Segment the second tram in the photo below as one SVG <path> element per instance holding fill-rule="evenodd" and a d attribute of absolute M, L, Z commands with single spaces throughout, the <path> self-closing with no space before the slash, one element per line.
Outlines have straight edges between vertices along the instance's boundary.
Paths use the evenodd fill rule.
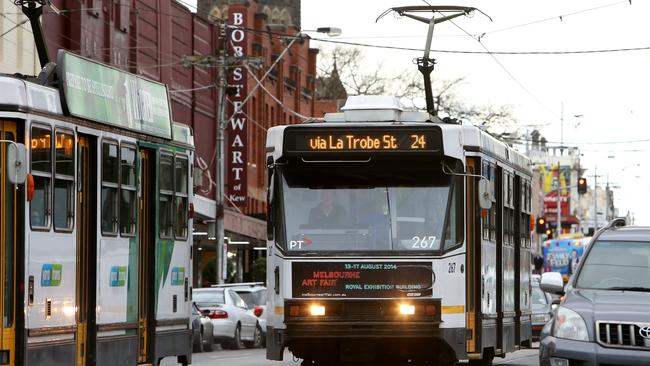
<path fill-rule="evenodd" d="M 267 261 L 268 310 L 267 359 L 280 360 L 286 347 L 306 365 L 336 365 L 347 362 L 394 362 L 401 360 L 424 364 L 452 365 L 462 359 L 477 365 L 490 365 L 494 356 L 501 356 L 531 343 L 530 260 L 531 167 L 527 158 L 474 126 L 446 123 L 427 113 L 402 111 L 397 100 L 390 97 L 361 97 L 349 97 L 342 113 L 326 114 L 324 122 L 274 127 L 268 130 L 267 147 L 269 210 Z"/>
<path fill-rule="evenodd" d="M 166 86 L 64 51 L 59 51 L 57 65 L 48 64 L 39 77 L 31 79 L 0 75 L 0 130 L 2 134 L 0 194 L 0 310 L 3 316 L 0 326 L 0 365 L 156 365 L 163 357 L 174 356 L 183 364 L 191 363 L 190 297 L 191 293 L 192 187 L 193 138 L 189 127 L 172 123 Z M 14 173 L 16 162 L 27 182 L 19 184 Z M 17 159 L 16 147 L 26 152 L 26 159 Z"/>

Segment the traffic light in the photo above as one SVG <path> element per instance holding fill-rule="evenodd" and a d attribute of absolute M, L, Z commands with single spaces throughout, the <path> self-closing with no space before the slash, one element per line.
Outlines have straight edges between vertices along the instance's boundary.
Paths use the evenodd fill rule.
<path fill-rule="evenodd" d="M 537 222 L 536 223 L 536 233 L 541 234 L 547 233 L 546 232 L 547 228 L 546 226 L 546 222 L 544 218 L 538 218 Z"/>
<path fill-rule="evenodd" d="M 549 228 L 550 229 L 546 229 L 544 233 L 545 233 L 547 237 L 546 240 L 549 240 L 553 238 L 553 230 L 552 230 Z"/>
<path fill-rule="evenodd" d="M 577 184 L 578 193 L 581 194 L 585 194 L 587 191 L 587 183 L 586 178 L 580 177 L 578 180 L 578 186 Z"/>

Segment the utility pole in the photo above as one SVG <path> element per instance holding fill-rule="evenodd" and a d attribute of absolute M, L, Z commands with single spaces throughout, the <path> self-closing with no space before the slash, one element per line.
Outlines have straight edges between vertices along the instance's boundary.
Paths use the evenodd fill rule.
<path fill-rule="evenodd" d="M 225 22 L 220 22 L 220 34 L 222 42 L 218 57 L 218 75 L 217 79 L 218 91 L 218 102 L 219 109 L 216 121 L 216 147 L 218 150 L 216 164 L 216 204 L 215 219 L 216 253 L 216 284 L 223 284 L 225 279 L 225 274 L 227 270 L 226 252 L 224 247 L 225 243 L 224 222 L 225 160 L 224 132 L 227 121 L 226 116 L 226 90 L 227 86 L 225 70 L 226 64 L 227 35 Z"/>
<path fill-rule="evenodd" d="M 557 173 L 556 177 L 557 185 L 557 210 L 556 214 L 557 220 L 556 226 L 557 230 L 557 234 L 556 237 L 558 237 L 561 233 L 562 229 L 561 222 L 562 221 L 561 216 L 562 212 L 561 211 L 561 191 L 560 176 L 561 172 L 560 167 L 560 162 L 558 159 L 557 168 Z"/>
<path fill-rule="evenodd" d="M 598 217 L 597 204 L 598 206 L 597 197 L 597 176 L 598 178 L 597 171 L 597 167 L 596 165 L 594 172 L 594 233 L 598 231 Z"/>

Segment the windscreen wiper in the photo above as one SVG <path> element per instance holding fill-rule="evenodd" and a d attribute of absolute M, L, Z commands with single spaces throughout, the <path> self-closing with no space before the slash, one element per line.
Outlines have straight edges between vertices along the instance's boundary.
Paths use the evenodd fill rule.
<path fill-rule="evenodd" d="M 606 288 L 606 290 L 612 290 L 629 291 L 646 292 L 650 292 L 650 287 L 609 287 L 611 288 Z"/>

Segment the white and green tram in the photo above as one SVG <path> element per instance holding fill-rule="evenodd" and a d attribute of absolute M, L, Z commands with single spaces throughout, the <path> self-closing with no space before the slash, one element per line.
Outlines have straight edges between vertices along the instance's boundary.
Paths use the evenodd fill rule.
<path fill-rule="evenodd" d="M 0 131 L 2 135 L 0 195 L 0 310 L 3 316 L 0 332 L 0 365 L 156 365 L 163 357 L 174 356 L 183 364 L 191 363 L 190 287 L 191 281 L 192 185 L 193 139 L 190 128 L 173 123 L 166 86 L 60 50 L 56 65 L 50 63 L 36 79 L 0 75 Z"/>
<path fill-rule="evenodd" d="M 397 364 L 406 360 L 410 364 L 452 365 L 459 361 L 479 365 L 490 365 L 493 358 L 531 344 L 530 259 L 531 172 L 527 158 L 474 126 L 446 123 L 426 113 L 402 111 L 396 99 L 388 97 L 350 97 L 341 113 L 325 114 L 325 121 L 273 127 L 268 132 L 266 145 L 269 183 L 269 204 L 267 277 L 268 297 L 267 358 L 280 361 L 286 348 L 307 365 L 337 365 L 346 363 Z"/>

